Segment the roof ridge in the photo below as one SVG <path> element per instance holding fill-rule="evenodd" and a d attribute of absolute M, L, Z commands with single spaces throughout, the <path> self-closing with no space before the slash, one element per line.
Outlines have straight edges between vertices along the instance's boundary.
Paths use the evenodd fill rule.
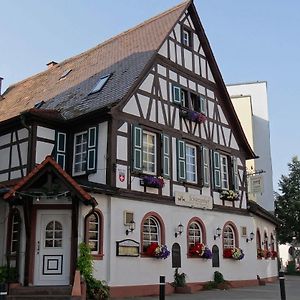
<path fill-rule="evenodd" d="M 185 0 L 175 6 L 152 17 L 135 26 L 124 31 L 114 36 L 91 48 L 64 60 L 62 62 L 58 63 L 50 69 L 45 70 L 35 74 L 15 83 L 14 83 L 7 88 L 2 95 L 3 96 L 12 88 L 18 85 L 34 78 L 50 72 L 62 66 L 72 60 L 75 59 L 82 57 L 91 53 L 97 49 L 104 46 L 121 37 L 142 27 L 153 22 L 162 17 L 173 12 L 173 11 L 178 9 L 182 6 L 186 6 L 187 8 L 188 4 L 189 4 L 193 2 L 193 0 Z"/>

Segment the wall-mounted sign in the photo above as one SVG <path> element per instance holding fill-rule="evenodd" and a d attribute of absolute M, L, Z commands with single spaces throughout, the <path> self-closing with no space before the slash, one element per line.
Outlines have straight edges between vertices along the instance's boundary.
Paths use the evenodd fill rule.
<path fill-rule="evenodd" d="M 118 241 L 116 243 L 116 255 L 119 256 L 123 256 L 138 257 L 139 255 L 139 243 L 131 239 L 124 239 L 126 240 Z"/>
<path fill-rule="evenodd" d="M 197 195 L 189 193 L 179 192 L 175 192 L 175 204 L 181 206 L 185 206 L 198 208 L 207 209 L 212 209 L 213 207 L 213 203 L 212 198 L 211 196 L 201 195 Z"/>
<path fill-rule="evenodd" d="M 263 176 L 261 175 L 254 175 L 249 178 L 250 182 L 250 192 L 254 194 L 258 193 L 262 193 L 264 189 L 263 182 Z"/>

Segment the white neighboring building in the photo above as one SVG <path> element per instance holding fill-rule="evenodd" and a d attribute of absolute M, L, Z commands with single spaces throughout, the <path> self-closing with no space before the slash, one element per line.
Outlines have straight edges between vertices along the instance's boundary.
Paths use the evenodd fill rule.
<path fill-rule="evenodd" d="M 261 206 L 268 211 L 274 212 L 274 204 L 273 189 L 271 152 L 270 141 L 270 132 L 268 108 L 267 85 L 267 81 L 256 81 L 258 82 L 235 84 L 227 85 L 228 91 L 249 143 L 255 153 L 259 158 L 252 160 L 248 160 L 246 164 L 248 173 L 249 185 L 249 200 L 255 201 Z"/>
<path fill-rule="evenodd" d="M 258 81 L 249 83 L 231 84 L 227 85 L 227 89 L 231 98 L 233 104 L 249 143 L 255 153 L 259 158 L 252 160 L 246 162 L 248 177 L 248 199 L 254 201 L 266 210 L 273 213 L 274 209 L 273 183 L 272 176 L 272 166 L 270 140 L 270 132 L 268 108 L 267 81 Z M 265 249 L 264 240 L 266 235 L 265 230 L 258 226 L 257 235 L 257 249 L 261 248 Z M 291 257 L 288 253 L 290 245 L 280 245 L 280 256 L 284 266 Z M 260 227 L 264 227 L 262 223 Z M 264 232 L 262 236 L 262 229 Z"/>

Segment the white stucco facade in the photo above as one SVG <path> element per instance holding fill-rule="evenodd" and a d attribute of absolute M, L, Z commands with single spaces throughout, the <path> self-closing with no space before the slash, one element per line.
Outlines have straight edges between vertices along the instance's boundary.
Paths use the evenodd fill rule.
<path fill-rule="evenodd" d="M 264 208 L 269 211 L 274 211 L 274 205 L 273 188 L 271 151 L 270 142 L 270 132 L 268 108 L 267 84 L 265 81 L 259 82 L 227 85 L 228 91 L 249 143 L 253 148 L 254 151 L 258 158 L 254 160 L 247 161 L 248 173 L 263 171 L 263 173 L 257 175 L 262 177 L 262 188 L 261 192 L 253 193 L 249 189 L 249 198 L 255 201 Z M 251 175 L 247 177 L 250 179 Z"/>

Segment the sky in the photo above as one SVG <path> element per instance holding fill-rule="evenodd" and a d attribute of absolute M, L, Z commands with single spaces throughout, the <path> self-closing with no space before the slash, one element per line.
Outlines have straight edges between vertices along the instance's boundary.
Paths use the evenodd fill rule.
<path fill-rule="evenodd" d="M 300 0 L 283 0 L 194 0 L 199 15 L 225 83 L 234 83 L 260 81 L 268 81 L 268 90 L 269 110 L 274 189 L 278 190 L 278 182 L 282 174 L 288 174 L 287 165 L 295 155 L 299 155 L 300 147 L 300 140 L 298 131 L 300 120 L 299 114 L 300 106 L 299 96 L 300 92 L 299 76 L 297 71 L 300 67 L 300 26 L 299 22 Z M 0 0 L 0 77 L 3 77 L 2 92 L 10 85 L 46 69 L 46 64 L 53 60 L 58 62 L 89 49 L 111 37 L 140 23 L 153 16 L 178 4 L 179 0 L 116 0 L 112 1 L 96 0 L 53 0 L 49 1 L 33 0 Z"/>

